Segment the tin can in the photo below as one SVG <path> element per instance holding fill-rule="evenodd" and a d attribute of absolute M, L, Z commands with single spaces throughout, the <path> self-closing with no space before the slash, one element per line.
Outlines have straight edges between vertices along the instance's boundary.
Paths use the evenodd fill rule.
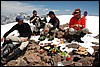
<path fill-rule="evenodd" d="M 64 43 L 64 39 L 62 38 L 60 38 L 60 43 L 63 44 Z"/>
<path fill-rule="evenodd" d="M 69 55 L 67 55 L 66 59 L 67 61 L 71 60 L 71 56 Z"/>
<path fill-rule="evenodd" d="M 63 62 L 58 62 L 57 65 L 60 66 L 65 66 L 61 63 Z"/>

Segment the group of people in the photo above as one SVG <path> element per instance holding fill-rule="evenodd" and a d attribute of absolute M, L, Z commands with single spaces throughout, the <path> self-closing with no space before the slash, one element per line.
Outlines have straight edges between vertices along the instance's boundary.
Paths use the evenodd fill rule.
<path fill-rule="evenodd" d="M 18 55 L 28 46 L 30 37 L 34 34 L 37 35 L 41 33 L 40 29 L 43 28 L 43 32 L 47 32 L 45 29 L 47 29 L 46 27 L 50 27 L 48 29 L 48 32 L 47 34 L 50 34 L 52 37 L 54 33 L 58 31 L 56 30 L 61 30 L 59 31 L 63 30 L 59 28 L 60 24 L 60 23 L 59 19 L 58 19 L 53 11 L 51 11 L 47 14 L 50 18 L 49 22 L 48 23 L 45 19 L 45 23 L 46 22 L 45 24 L 44 21 L 43 23 L 39 16 L 37 16 L 37 11 L 35 10 L 33 11 L 33 15 L 30 19 L 30 22 L 28 22 L 33 24 L 32 28 L 28 23 L 24 23 L 24 18 L 19 15 L 16 18 L 16 20 L 18 23 L 12 27 L 9 31 L 7 31 L 1 39 L 1 42 L 5 41 L 4 42 L 2 45 L 2 48 L 6 46 L 6 45 L 9 46 L 5 48 L 1 54 L 1 60 L 2 64 L 4 64 L 11 60 L 12 59 L 16 56 Z M 72 13 L 73 17 L 70 19 L 69 23 L 69 27 L 68 32 L 64 35 L 66 40 L 69 42 L 72 42 L 74 40 L 78 42 L 84 43 L 83 42 L 83 40 L 82 42 L 81 37 L 85 37 L 83 36 L 89 31 L 86 27 L 86 18 L 85 18 L 87 15 L 87 11 L 85 11 L 83 16 L 81 16 L 81 11 L 78 7 L 78 9 L 74 9 L 76 10 Z M 9 55 L 10 51 L 11 53 L 12 48 L 13 48 L 17 45 L 12 44 L 13 40 L 15 42 L 19 42 L 20 44 L 20 45 L 16 50 L 15 49 L 13 53 Z M 17 30 L 19 32 L 19 36 L 8 36 L 10 33 L 14 31 L 15 30 Z M 52 24 L 50 26 L 46 26 L 46 24 L 47 23 Z M 12 43 L 9 45 L 7 45 L 7 43 Z M 42 33 L 42 35 L 44 34 L 45 36 L 45 33 Z"/>

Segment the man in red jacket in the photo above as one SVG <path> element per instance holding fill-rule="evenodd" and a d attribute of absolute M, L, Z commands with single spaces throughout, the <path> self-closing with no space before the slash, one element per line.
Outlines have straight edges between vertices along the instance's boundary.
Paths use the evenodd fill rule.
<path fill-rule="evenodd" d="M 86 28 L 86 21 L 85 17 L 81 17 L 81 11 L 78 7 L 78 9 L 74 9 L 76 10 L 72 13 L 73 17 L 70 19 L 69 26 L 69 31 L 68 35 L 69 33 L 69 38 L 68 42 L 70 42 L 74 40 L 78 42 L 84 43 L 83 42 L 81 39 L 81 37 L 85 37 L 83 36 L 88 32 L 90 31 Z"/>

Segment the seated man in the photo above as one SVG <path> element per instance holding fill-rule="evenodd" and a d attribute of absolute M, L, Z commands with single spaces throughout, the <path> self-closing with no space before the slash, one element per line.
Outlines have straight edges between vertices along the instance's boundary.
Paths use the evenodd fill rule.
<path fill-rule="evenodd" d="M 40 28 L 43 28 L 45 26 L 45 22 L 44 24 L 43 22 L 39 16 L 37 16 L 37 11 L 35 9 L 33 12 L 33 15 L 30 19 L 30 23 L 34 24 L 32 26 L 31 24 L 31 29 L 34 35 L 39 35 L 40 33 Z"/>
<path fill-rule="evenodd" d="M 58 19 L 53 11 L 51 11 L 47 14 L 50 18 L 50 19 L 48 23 L 49 23 L 53 26 L 50 28 L 49 29 L 49 40 L 53 40 L 56 35 L 56 34 L 59 29 L 60 22 L 59 19 Z"/>
<path fill-rule="evenodd" d="M 40 38 L 38 38 L 44 40 L 45 38 L 48 37 L 48 39 L 50 41 L 54 39 L 54 37 L 55 37 L 58 30 L 57 29 L 59 29 L 59 24 L 60 24 L 59 19 L 56 17 L 55 13 L 53 11 L 51 11 L 47 14 L 50 17 L 50 20 L 49 20 L 50 21 L 46 23 L 43 30 L 43 32 L 41 32 L 42 33 L 42 35 L 40 35 Z M 42 39 L 43 38 L 43 39 Z"/>
<path fill-rule="evenodd" d="M 81 10 L 79 9 L 75 9 L 75 11 L 71 14 L 74 15 L 70 20 L 69 24 L 68 37 L 65 39 L 69 40 L 67 41 L 70 42 L 74 40 L 78 42 L 83 43 L 83 40 L 82 42 L 81 37 L 85 37 L 83 36 L 87 34 L 86 33 L 90 32 L 89 31 L 86 27 L 86 20 L 83 16 L 81 19 Z"/>
<path fill-rule="evenodd" d="M 32 32 L 28 23 L 24 23 L 23 20 L 25 18 L 21 17 L 21 15 L 19 15 L 16 17 L 16 20 L 18 23 L 15 25 L 10 30 L 6 32 L 3 37 L 1 38 L 1 41 L 6 41 L 6 42 L 10 40 L 10 41 L 19 42 L 22 44 L 12 54 L 8 56 L 8 54 L 10 52 L 10 50 L 12 50 L 12 49 L 10 49 L 12 47 L 12 48 L 16 46 L 9 45 L 9 47 L 7 49 L 3 51 L 3 53 L 1 54 L 1 58 L 2 60 L 1 60 L 2 64 L 3 64 L 9 61 L 14 58 L 15 56 L 19 55 L 27 46 L 28 45 L 29 41 L 28 41 L 30 38 L 32 34 Z M 19 32 L 19 36 L 8 36 L 10 33 L 13 32 L 14 30 L 17 30 Z M 3 46 L 7 46 L 5 45 L 7 43 L 3 44 Z M 4 57 L 6 60 L 4 60 Z M 6 58 L 5 57 L 6 57 Z"/>

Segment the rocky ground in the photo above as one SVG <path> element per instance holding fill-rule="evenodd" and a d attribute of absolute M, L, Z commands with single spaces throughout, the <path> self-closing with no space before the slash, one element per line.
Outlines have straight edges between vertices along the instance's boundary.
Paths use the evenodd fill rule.
<path fill-rule="evenodd" d="M 98 52 L 99 46 L 93 46 L 94 50 L 95 50 L 93 54 L 93 55 L 82 56 L 82 55 L 75 54 L 72 52 L 71 52 L 68 54 L 72 57 L 71 58 L 70 60 L 66 60 L 66 58 L 61 56 L 60 53 L 56 54 L 54 55 L 56 56 L 49 56 L 48 57 L 47 52 L 45 49 L 44 52 L 40 52 L 40 46 L 38 45 L 39 44 L 33 41 L 32 40 L 30 45 L 29 43 L 29 45 L 25 51 L 25 52 L 22 53 L 17 59 L 13 60 L 12 60 L 3 66 L 58 66 L 58 65 L 62 66 L 60 65 L 65 66 L 93 66 L 93 65 L 97 66 L 99 63 L 99 59 L 96 59 L 97 55 L 96 53 Z M 76 45 L 77 47 L 77 44 L 69 44 L 71 45 L 66 47 L 70 47 L 69 48 L 71 47 L 78 48 L 74 46 Z M 57 63 L 62 62 L 59 64 Z"/>
<path fill-rule="evenodd" d="M 85 55 L 75 54 L 74 51 L 72 51 L 69 53 L 70 57 L 69 61 L 68 59 L 65 58 L 67 57 L 62 57 L 61 53 L 56 53 L 53 55 L 52 56 L 48 55 L 48 51 L 44 50 L 42 52 L 40 51 L 40 47 L 39 43 L 38 43 L 33 40 L 31 40 L 30 43 L 25 51 L 22 52 L 20 56 L 15 59 L 10 61 L 6 64 L 3 66 L 95 66 L 99 65 L 99 57 L 98 59 L 99 55 L 99 46 L 92 46 L 94 50 L 94 52 L 91 56 L 88 52 L 88 55 Z M 78 44 L 74 44 L 71 43 L 65 47 L 71 48 L 74 47 L 72 48 L 77 48 L 79 47 Z M 99 39 L 99 35 L 95 37 L 95 38 Z M 97 45 L 99 45 L 99 43 L 97 43 L 93 42 Z"/>

